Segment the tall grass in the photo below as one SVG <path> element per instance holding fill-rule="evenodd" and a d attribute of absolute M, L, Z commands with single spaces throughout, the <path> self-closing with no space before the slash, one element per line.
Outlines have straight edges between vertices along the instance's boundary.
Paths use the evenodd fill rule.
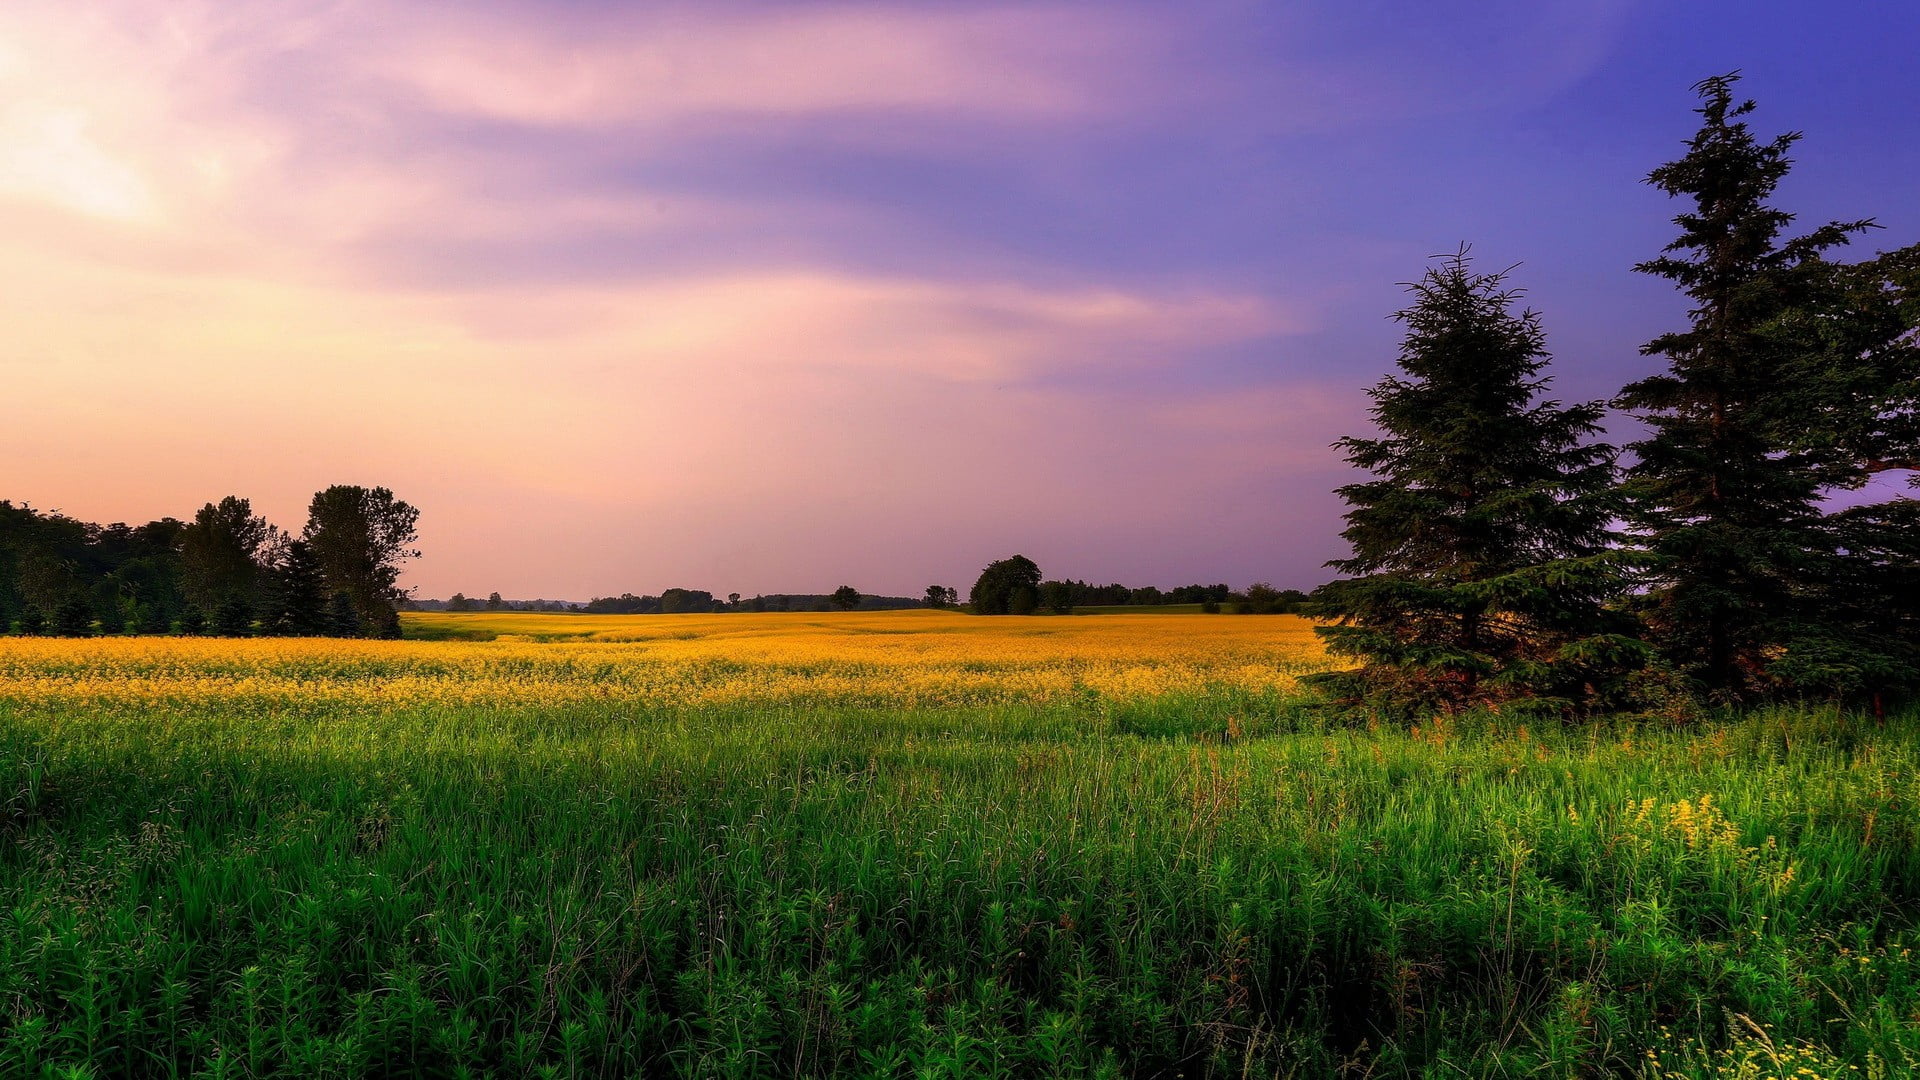
<path fill-rule="evenodd" d="M 1410 731 L 1322 729 L 1278 692 L 1223 688 L 1125 699 L 1090 693 L 970 706 L 861 708 L 819 703 L 368 704 L 243 694 L 133 703 L 41 695 L 0 704 L 0 1076 L 1702 1076 L 1909 1075 L 1920 1060 L 1915 898 L 1920 897 L 1920 716 L 1876 725 L 1816 710 L 1778 711 L 1684 732 L 1620 724 L 1546 731 L 1466 720 Z"/>

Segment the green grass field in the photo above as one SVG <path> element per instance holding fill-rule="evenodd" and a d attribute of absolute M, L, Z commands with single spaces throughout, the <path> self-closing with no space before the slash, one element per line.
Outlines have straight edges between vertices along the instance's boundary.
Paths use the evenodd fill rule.
<path fill-rule="evenodd" d="M 1919 1062 L 1920 718 L 1874 724 L 1811 710 L 1767 713 L 1687 731 L 1630 725 L 1534 730 L 1466 720 L 1408 731 L 1325 729 L 1287 693 L 1236 686 L 1128 696 L 1091 680 L 970 705 L 873 707 L 804 697 L 677 704 L 622 694 L 605 657 L 566 643 L 351 643 L 282 656 L 260 643 L 256 668 L 175 698 L 134 687 L 133 661 L 89 643 L 8 658 L 0 641 L 0 1076 L 865 1076 L 1701 1077 L 1908 1076 Z M 501 681 L 570 672 L 584 694 L 558 703 L 362 699 L 319 688 L 396 678 L 407 667 L 474 662 Z M 148 678 L 187 679 L 213 664 L 167 651 L 138 662 Z M 912 651 L 914 634 L 850 618 L 837 630 Z M 1193 621 L 1270 633 L 1271 618 Z M 1061 620 L 1032 620 L 1007 634 L 1054 634 Z M 790 679 L 823 660 L 777 660 Z"/>

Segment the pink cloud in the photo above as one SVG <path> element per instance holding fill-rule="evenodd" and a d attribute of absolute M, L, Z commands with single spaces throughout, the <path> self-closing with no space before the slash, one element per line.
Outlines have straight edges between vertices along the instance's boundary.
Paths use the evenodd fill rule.
<path fill-rule="evenodd" d="M 554 22 L 535 27 L 506 13 L 435 16 L 404 49 L 390 50 L 376 60 L 379 71 L 443 108 L 530 123 L 628 126 L 723 114 L 787 115 L 860 109 L 930 109 L 1055 118 L 1111 108 L 1112 62 L 1144 48 L 1144 34 L 1127 13 L 1066 5 L 981 6 L 957 8 L 906 5 L 840 4 L 744 9 L 722 5 L 587 15 L 579 24 Z"/>

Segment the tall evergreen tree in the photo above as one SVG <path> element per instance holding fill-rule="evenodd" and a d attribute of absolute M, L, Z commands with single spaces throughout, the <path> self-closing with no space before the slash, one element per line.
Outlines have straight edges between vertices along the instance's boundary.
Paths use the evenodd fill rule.
<path fill-rule="evenodd" d="M 1536 312 L 1514 310 L 1519 297 L 1502 275 L 1473 272 L 1463 248 L 1409 286 L 1413 303 L 1393 316 L 1407 327 L 1398 362 L 1403 374 L 1387 376 L 1370 391 L 1379 438 L 1346 437 L 1336 445 L 1375 478 L 1338 489 L 1351 507 L 1345 518 L 1353 557 L 1328 564 L 1353 577 L 1323 587 L 1315 597 L 1320 612 L 1339 620 L 1318 630 L 1334 654 L 1360 661 L 1358 668 L 1322 677 L 1321 684 L 1347 699 L 1395 711 L 1528 701 L 1531 707 L 1562 713 L 1604 702 L 1644 654 L 1625 619 L 1608 609 L 1627 587 L 1608 529 L 1616 509 L 1612 448 L 1595 440 L 1603 413 L 1599 402 L 1566 406 L 1541 396 L 1548 386 L 1544 332 Z"/>
<path fill-rule="evenodd" d="M 295 539 L 285 544 L 276 555 L 270 570 L 270 602 L 262 624 L 267 633 L 286 636 L 316 636 L 328 633 L 332 622 L 321 564 L 309 543 Z"/>
<path fill-rule="evenodd" d="M 1626 386 L 1616 403 L 1644 421 L 1651 434 L 1631 447 L 1638 459 L 1627 476 L 1628 518 L 1647 561 L 1643 616 L 1662 651 L 1716 700 L 1738 702 L 1785 690 L 1856 690 L 1902 665 L 1884 650 L 1865 675 L 1830 661 L 1848 651 L 1873 647 L 1886 628 L 1848 614 L 1860 600 L 1892 599 L 1892 592 L 1864 582 L 1910 560 L 1884 514 L 1869 509 L 1830 515 L 1822 499 L 1915 454 L 1917 384 L 1910 314 L 1898 286 L 1912 250 L 1849 267 L 1823 255 L 1873 225 L 1870 221 L 1834 222 L 1786 239 L 1794 216 L 1768 203 L 1789 168 L 1797 133 L 1757 140 L 1744 120 L 1754 103 L 1735 99 L 1735 73 L 1697 84 L 1702 121 L 1684 156 L 1651 172 L 1648 183 L 1692 205 L 1674 219 L 1681 232 L 1662 255 L 1635 268 L 1674 281 L 1693 302 L 1689 327 L 1651 340 L 1641 351 L 1667 359 L 1668 371 Z"/>

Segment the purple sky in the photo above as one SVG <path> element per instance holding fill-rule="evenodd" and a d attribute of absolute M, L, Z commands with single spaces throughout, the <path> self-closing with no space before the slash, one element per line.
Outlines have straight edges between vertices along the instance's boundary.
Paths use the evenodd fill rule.
<path fill-rule="evenodd" d="M 1667 241 L 1675 208 L 1639 180 L 1693 129 L 1691 82 L 1739 67 L 1761 131 L 1805 130 L 1781 203 L 1807 221 L 1872 214 L 1888 226 L 1868 247 L 1920 239 L 1920 11 L 1909 2 L 1050 3 L 384 3 L 111 0 L 0 13 L 0 377 L 12 392 L 0 439 L 0 495 L 98 520 L 145 520 L 233 492 L 295 526 L 310 491 L 333 482 L 384 484 L 422 508 L 425 556 L 408 577 L 428 597 L 460 591 L 574 598 L 679 585 L 716 590 L 917 592 L 930 581 L 966 586 L 985 562 L 1019 550 L 1054 575 L 1168 585 L 1198 580 L 1311 587 L 1341 550 L 1333 439 L 1364 424 L 1364 389 L 1393 363 L 1400 289 L 1430 255 L 1470 241 L 1484 266 L 1508 266 L 1546 320 L 1563 397 L 1601 397 L 1650 368 L 1636 348 L 1684 310 L 1663 283 L 1628 272 Z"/>

